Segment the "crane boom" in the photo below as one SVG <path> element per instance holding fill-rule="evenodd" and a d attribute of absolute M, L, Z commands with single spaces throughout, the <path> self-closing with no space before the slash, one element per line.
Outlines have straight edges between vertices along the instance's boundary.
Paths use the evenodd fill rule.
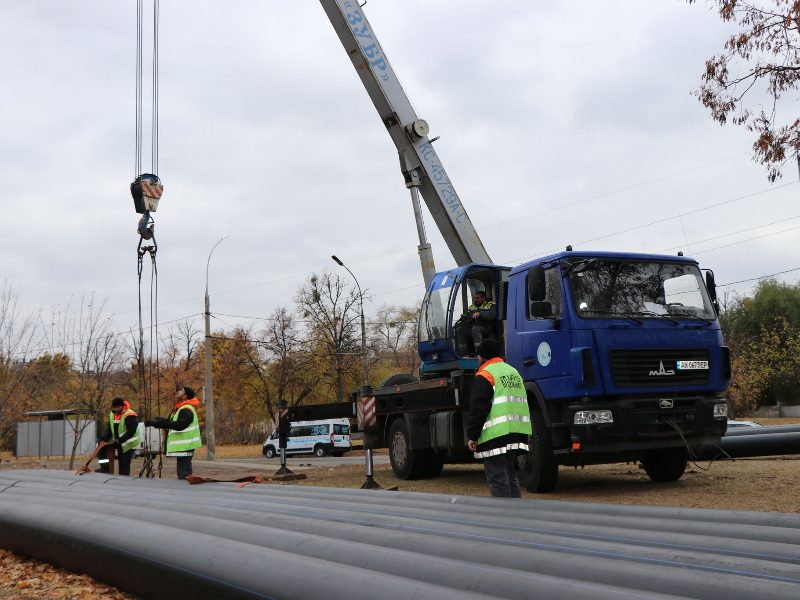
<path fill-rule="evenodd" d="M 319 0 L 324 9 L 398 151 L 401 167 L 407 186 L 412 192 L 420 237 L 420 254 L 426 286 L 435 271 L 422 226 L 416 194 L 419 190 L 456 263 L 461 266 L 473 263 L 493 264 L 428 137 L 428 124 L 419 118 L 357 1 L 353 0 Z M 423 250 L 426 245 L 430 264 L 427 269 Z"/>

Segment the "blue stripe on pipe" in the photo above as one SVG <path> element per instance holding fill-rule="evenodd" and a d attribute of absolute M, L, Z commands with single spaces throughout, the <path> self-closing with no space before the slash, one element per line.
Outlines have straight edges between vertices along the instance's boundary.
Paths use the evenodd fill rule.
<path fill-rule="evenodd" d="M 744 576 L 768 579 L 784 582 L 795 583 L 800 583 L 800 579 L 791 578 L 726 568 L 700 565 L 662 559 L 647 558 L 622 554 L 532 542 L 520 541 L 490 536 L 484 536 L 424 528 L 384 523 L 359 519 L 349 519 L 342 517 L 329 517 L 312 513 L 252 507 L 245 507 L 224 503 L 201 502 L 196 500 L 187 500 L 187 503 L 208 506 L 217 506 L 262 512 L 274 513 L 316 518 L 324 520 L 354 523 L 389 528 L 442 534 L 529 546 L 626 559 L 671 565 L 732 574 L 738 576 Z M 94 492 L 93 495 L 121 496 L 130 497 L 136 495 L 131 493 L 121 494 L 110 492 Z M 51 491 L 65 491 L 69 488 L 51 488 Z M 725 552 L 721 550 L 713 549 L 714 552 Z"/>

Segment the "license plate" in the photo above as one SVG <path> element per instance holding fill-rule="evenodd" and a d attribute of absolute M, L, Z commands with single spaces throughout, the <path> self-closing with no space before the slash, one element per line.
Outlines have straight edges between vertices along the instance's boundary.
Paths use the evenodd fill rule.
<path fill-rule="evenodd" d="M 708 370 L 709 366 L 708 361 L 677 361 L 677 368 L 680 370 Z"/>

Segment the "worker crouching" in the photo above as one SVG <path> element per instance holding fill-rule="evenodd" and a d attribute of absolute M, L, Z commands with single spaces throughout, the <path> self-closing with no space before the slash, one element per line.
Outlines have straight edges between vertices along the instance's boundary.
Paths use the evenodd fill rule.
<path fill-rule="evenodd" d="M 193 473 L 192 460 L 194 449 L 202 446 L 196 407 L 200 406 L 192 388 L 184 387 L 177 391 L 175 407 L 169 418 L 156 417 L 151 421 L 147 421 L 145 425 L 168 430 L 167 437 L 166 457 L 177 457 L 177 478 L 184 480 Z"/>
<path fill-rule="evenodd" d="M 467 431 L 469 449 L 473 451 L 475 458 L 483 460 L 487 480 L 492 496 L 521 498 L 521 492 L 515 468 L 517 454 L 528 451 L 528 441 L 532 431 L 527 396 L 522 378 L 517 371 L 500 358 L 500 344 L 494 340 L 484 340 L 477 349 L 480 366 L 475 378 L 470 398 L 470 413 Z"/>
<path fill-rule="evenodd" d="M 130 407 L 129 403 L 121 398 L 113 398 L 108 427 L 103 434 L 100 439 L 113 445 L 118 457 L 120 475 L 129 476 L 135 447 L 139 445 L 140 439 L 138 428 L 138 416 Z"/>

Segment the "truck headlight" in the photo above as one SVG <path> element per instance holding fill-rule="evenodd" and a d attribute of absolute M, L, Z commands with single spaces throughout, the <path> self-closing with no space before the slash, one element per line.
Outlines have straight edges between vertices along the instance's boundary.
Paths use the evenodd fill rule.
<path fill-rule="evenodd" d="M 579 411 L 575 413 L 574 420 L 574 424 L 578 425 L 589 424 L 609 423 L 613 423 L 613 416 L 611 410 L 598 410 L 596 411 Z"/>
<path fill-rule="evenodd" d="M 728 408 L 727 403 L 720 403 L 714 405 L 713 410 L 713 414 L 714 418 L 726 418 L 728 414 Z"/>

